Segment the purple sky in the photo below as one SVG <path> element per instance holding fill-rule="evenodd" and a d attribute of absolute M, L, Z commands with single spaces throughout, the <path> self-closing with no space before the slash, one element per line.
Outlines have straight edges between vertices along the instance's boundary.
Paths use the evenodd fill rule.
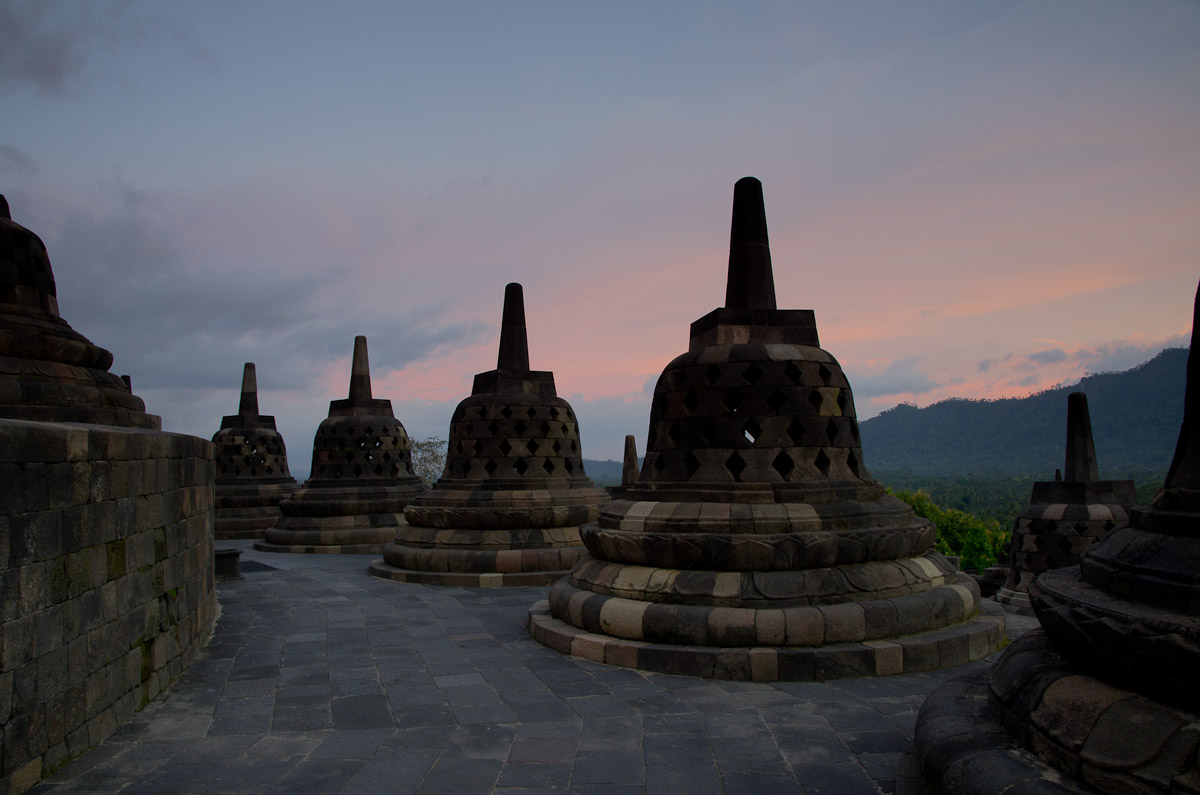
<path fill-rule="evenodd" d="M 643 448 L 654 379 L 686 347 L 689 323 L 723 302 L 732 183 L 748 173 L 763 180 L 780 307 L 815 309 L 823 345 L 843 362 L 863 418 L 903 401 L 1022 395 L 1096 371 L 1128 368 L 1185 339 L 1200 262 L 1200 13 L 1195 2 L 695 3 L 535 3 L 75 2 L 8 0 L 0 5 L 0 185 L 16 219 L 44 237 L 54 266 L 63 316 L 106 349 L 166 428 L 208 437 L 235 407 L 243 361 L 256 361 L 262 411 L 277 415 L 296 473 L 306 473 L 313 434 L 331 399 L 345 396 L 354 334 L 368 335 L 376 396 L 389 397 L 412 436 L 446 435 L 452 407 L 469 392 L 472 374 L 494 367 L 504 283 L 524 283 L 532 366 L 550 371 L 580 417 L 585 457 L 619 458 L 625 432 Z"/>

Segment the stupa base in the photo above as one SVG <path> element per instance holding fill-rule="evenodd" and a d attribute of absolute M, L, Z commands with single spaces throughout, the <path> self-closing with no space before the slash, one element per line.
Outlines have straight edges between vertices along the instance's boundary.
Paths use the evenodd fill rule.
<path fill-rule="evenodd" d="M 1077 670 L 1057 652 L 1044 631 L 1034 631 L 1015 641 L 991 669 L 940 686 L 927 699 L 918 716 L 914 747 L 930 792 L 960 792 L 990 795 L 1012 791 L 1034 791 L 1029 783 L 1010 790 L 1018 782 L 1039 782 L 1037 792 L 1099 792 L 1110 793 L 1200 791 L 1200 769 L 1196 761 L 1198 715 L 1113 685 Z"/>
<path fill-rule="evenodd" d="M 1011 590 L 1006 587 L 996 592 L 994 599 L 1007 613 L 1034 618 L 1035 614 L 1028 594 L 1020 591 Z"/>
<path fill-rule="evenodd" d="M 416 570 L 396 567 L 380 559 L 370 562 L 369 571 L 371 575 L 399 582 L 429 585 L 466 587 L 543 586 L 549 585 L 569 574 L 569 569 L 554 571 L 471 572 L 435 571 Z"/>
<path fill-rule="evenodd" d="M 624 639 L 584 631 L 551 616 L 548 599 L 535 604 L 530 612 L 529 632 L 535 640 L 559 652 L 595 662 L 653 672 L 732 680 L 767 681 L 821 681 L 846 677 L 883 676 L 932 670 L 961 664 L 984 657 L 996 650 L 1004 638 L 1004 612 L 996 605 L 981 604 L 980 613 L 962 623 L 927 632 L 885 640 L 828 644 L 814 647 L 735 647 L 681 646 Z"/>
<path fill-rule="evenodd" d="M 396 515 L 382 526 L 336 527 L 320 529 L 311 527 L 301 530 L 282 530 L 277 526 L 267 531 L 266 538 L 254 544 L 254 548 L 259 551 L 295 553 L 354 554 L 381 554 L 383 550 L 395 537 L 397 521 L 402 522 L 402 516 Z M 283 517 L 282 521 L 299 521 L 289 517 Z"/>

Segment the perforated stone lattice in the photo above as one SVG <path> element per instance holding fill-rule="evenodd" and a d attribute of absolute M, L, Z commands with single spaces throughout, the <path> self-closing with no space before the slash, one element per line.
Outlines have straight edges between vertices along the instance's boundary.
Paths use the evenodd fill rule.
<path fill-rule="evenodd" d="M 449 448 L 445 473 L 451 479 L 531 479 L 584 477 L 577 420 L 571 407 L 559 398 L 541 398 L 536 405 L 501 403 L 484 403 L 459 405 L 451 420 Z"/>
<path fill-rule="evenodd" d="M 314 438 L 314 449 L 311 479 L 320 481 L 389 480 L 399 477 L 413 477 L 410 440 L 403 426 L 394 418 L 376 417 L 366 419 L 359 417 L 344 418 L 334 417 L 322 422 Z"/>
<path fill-rule="evenodd" d="M 290 478 L 283 438 L 278 434 L 258 431 L 250 434 L 242 433 L 219 433 L 215 439 L 216 445 L 215 461 L 217 479 L 242 480 L 249 478 Z"/>
<path fill-rule="evenodd" d="M 850 387 L 836 360 L 820 349 L 796 346 L 744 344 L 709 348 L 681 356 L 669 365 L 658 382 L 653 400 L 643 479 L 659 482 L 791 482 L 822 478 L 839 480 L 868 478 L 862 464 L 861 445 Z"/>

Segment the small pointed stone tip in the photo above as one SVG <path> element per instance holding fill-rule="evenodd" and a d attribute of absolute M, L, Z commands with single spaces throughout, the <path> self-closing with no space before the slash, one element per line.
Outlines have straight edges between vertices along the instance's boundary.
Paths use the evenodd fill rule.
<path fill-rule="evenodd" d="M 10 208 L 6 199 L 1 193 L 0 196 L 0 216 L 7 220 L 11 220 Z"/>
<path fill-rule="evenodd" d="M 522 285 L 514 282 L 506 285 L 503 308 L 500 342 L 496 369 L 526 371 L 530 369 L 528 347 L 528 339 L 524 309 Z"/>
<path fill-rule="evenodd" d="M 1177 488 L 1200 490 L 1200 286 L 1199 284 L 1193 306 L 1193 325 L 1186 371 L 1183 420 L 1174 455 L 1164 485 L 1165 490 Z"/>
<path fill-rule="evenodd" d="M 621 485 L 626 487 L 634 484 L 638 481 L 639 473 L 637 462 L 637 458 L 636 441 L 634 435 L 630 434 L 625 436 L 625 443 Z"/>
<path fill-rule="evenodd" d="M 1098 468 L 1086 394 L 1082 392 L 1075 392 L 1068 395 L 1066 455 L 1064 473 L 1066 481 L 1093 481 L 1099 479 Z"/>
<path fill-rule="evenodd" d="M 254 362 L 245 362 L 243 373 L 239 414 L 245 416 L 258 416 L 258 411 L 256 371 Z"/>
<path fill-rule="evenodd" d="M 367 341 L 365 336 L 360 335 L 355 337 L 349 397 L 352 400 L 372 400 L 372 393 L 368 358 Z"/>
<path fill-rule="evenodd" d="M 726 307 L 761 309 L 777 309 L 761 181 L 753 177 L 744 177 L 735 184 L 731 226 L 726 302 Z"/>

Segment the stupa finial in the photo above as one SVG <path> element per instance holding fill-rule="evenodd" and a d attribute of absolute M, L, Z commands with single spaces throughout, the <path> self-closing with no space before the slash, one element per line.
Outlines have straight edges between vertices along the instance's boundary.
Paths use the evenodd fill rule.
<path fill-rule="evenodd" d="M 1067 437 L 1064 479 L 1068 481 L 1094 481 L 1099 479 L 1098 468 L 1086 395 L 1082 392 L 1073 392 L 1068 397 Z"/>
<path fill-rule="evenodd" d="M 367 341 L 365 336 L 360 335 L 355 337 L 349 395 L 349 400 L 372 400 L 372 392 L 368 358 Z"/>
<path fill-rule="evenodd" d="M 521 284 L 513 282 L 506 285 L 504 298 L 501 333 L 497 365 L 498 370 L 530 371 L 527 333 L 523 301 L 523 289 Z"/>
<path fill-rule="evenodd" d="M 624 455 L 621 486 L 630 486 L 638 482 L 639 476 L 639 470 L 637 460 L 637 456 L 636 441 L 634 435 L 630 434 L 625 436 Z"/>
<path fill-rule="evenodd" d="M 246 417 L 258 416 L 259 410 L 257 392 L 256 370 L 254 362 L 246 362 L 244 366 L 239 409 L 239 415 Z"/>
<path fill-rule="evenodd" d="M 1165 490 L 1176 489 L 1200 490 L 1200 432 L 1200 285 L 1198 287 L 1193 310 L 1193 323 L 1187 367 L 1183 419 L 1175 453 L 1164 484 Z"/>
<path fill-rule="evenodd" d="M 761 181 L 753 177 L 744 177 L 735 184 L 732 215 L 727 287 L 725 306 L 731 308 L 764 309 L 777 309 Z"/>

